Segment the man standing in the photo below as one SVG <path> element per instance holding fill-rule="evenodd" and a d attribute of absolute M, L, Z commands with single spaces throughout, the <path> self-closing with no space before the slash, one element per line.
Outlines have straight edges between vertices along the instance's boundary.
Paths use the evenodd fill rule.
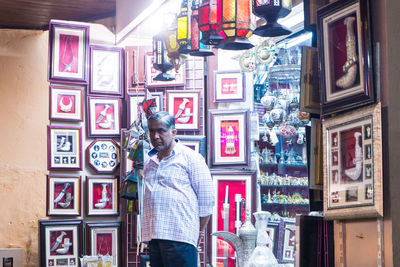
<path fill-rule="evenodd" d="M 203 157 L 189 148 L 175 141 L 176 132 L 175 125 L 175 118 L 166 112 L 159 112 L 149 117 L 148 126 L 151 142 L 154 148 L 150 151 L 144 167 L 144 191 L 143 206 L 142 239 L 149 242 L 150 266 L 155 267 L 163 266 L 180 267 L 197 267 L 197 246 L 199 235 L 199 231 L 203 231 L 210 217 L 214 203 L 214 192 L 211 175 Z"/>

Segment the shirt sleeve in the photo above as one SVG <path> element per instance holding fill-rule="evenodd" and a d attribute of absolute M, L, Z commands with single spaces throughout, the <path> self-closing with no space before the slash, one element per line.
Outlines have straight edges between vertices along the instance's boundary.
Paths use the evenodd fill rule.
<path fill-rule="evenodd" d="M 213 207 L 215 203 L 215 193 L 212 179 L 209 168 L 205 162 L 204 158 L 200 155 L 195 155 L 193 158 L 193 162 L 191 162 L 189 168 L 190 172 L 190 176 L 192 187 L 195 192 L 197 196 L 199 209 L 199 217 L 204 217 L 208 216 L 212 214 Z"/>

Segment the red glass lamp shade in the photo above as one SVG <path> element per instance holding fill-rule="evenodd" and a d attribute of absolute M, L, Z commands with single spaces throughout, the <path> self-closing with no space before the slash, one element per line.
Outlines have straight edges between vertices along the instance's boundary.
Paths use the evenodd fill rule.
<path fill-rule="evenodd" d="M 154 80 L 159 81 L 168 81 L 176 79 L 171 74 L 165 73 L 168 71 L 172 69 L 173 68 L 173 64 L 172 63 L 168 61 L 166 48 L 163 40 L 163 36 L 160 34 L 153 36 L 153 67 L 157 70 L 161 71 L 163 73 L 158 74 L 154 79 Z"/>
<path fill-rule="evenodd" d="M 199 28 L 202 33 L 202 37 L 201 42 L 207 45 L 217 45 L 224 39 L 217 32 L 217 0 L 203 0 L 199 8 Z"/>
<path fill-rule="evenodd" d="M 202 43 L 201 42 L 202 37 L 202 33 L 199 29 L 199 9 L 198 0 L 193 0 L 192 13 L 190 26 L 191 24 L 191 51 L 189 54 L 193 56 L 203 56 L 201 57 L 211 56 L 215 54 L 211 51 L 209 46 Z"/>
<path fill-rule="evenodd" d="M 253 8 L 253 13 L 257 16 L 264 18 L 268 23 L 255 29 L 253 33 L 260 36 L 267 37 L 272 37 L 290 34 L 292 32 L 282 25 L 277 22 L 278 18 L 286 17 L 291 11 L 292 4 L 292 0 L 252 0 Z"/>
<path fill-rule="evenodd" d="M 225 39 L 216 47 L 218 48 L 230 50 L 238 50 L 249 49 L 255 46 L 249 42 L 248 38 L 252 34 L 251 30 L 250 13 L 250 4 L 249 0 L 217 0 L 218 13 L 218 21 L 217 32 Z"/>

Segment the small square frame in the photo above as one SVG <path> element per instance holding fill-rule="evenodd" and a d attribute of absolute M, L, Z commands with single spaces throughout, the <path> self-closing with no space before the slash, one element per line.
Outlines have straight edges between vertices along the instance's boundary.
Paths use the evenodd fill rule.
<path fill-rule="evenodd" d="M 39 220 L 39 232 L 40 266 L 46 267 L 57 266 L 67 266 L 76 267 L 80 266 L 79 259 L 83 252 L 83 241 L 82 220 Z M 56 244 L 58 238 L 60 242 Z M 52 252 L 53 246 L 55 248 Z M 58 249 L 60 253 L 57 252 Z"/>
<path fill-rule="evenodd" d="M 379 102 L 378 104 L 358 109 L 330 119 L 326 119 L 323 123 L 323 143 L 324 199 L 324 217 L 327 219 L 347 219 L 379 217 L 383 215 L 382 160 L 381 105 Z M 332 160 L 332 154 L 339 155 L 336 160 Z M 366 147 L 373 149 L 366 152 Z M 335 162 L 336 165 L 331 164 Z"/>
<path fill-rule="evenodd" d="M 88 55 L 89 33 L 89 26 L 71 23 L 50 21 L 49 28 L 49 53 L 48 76 L 48 80 L 52 82 L 58 82 L 80 84 L 88 84 Z"/>
<path fill-rule="evenodd" d="M 201 136 L 181 135 L 177 135 L 176 138 L 177 139 L 180 141 L 178 142 L 192 149 L 198 153 L 200 153 L 206 160 L 206 138 L 205 136 Z"/>
<path fill-rule="evenodd" d="M 48 170 L 82 170 L 82 136 L 81 127 L 63 126 L 54 126 L 52 125 L 47 127 L 48 129 Z"/>
<path fill-rule="evenodd" d="M 318 10 L 319 48 L 319 52 L 321 71 L 320 79 L 321 83 L 322 102 L 322 106 L 321 110 L 323 115 L 345 110 L 372 103 L 375 101 L 375 92 L 373 86 L 373 74 L 372 51 L 370 33 L 369 8 L 369 1 L 363 0 L 344 0 L 342 1 L 336 1 Z"/>
<path fill-rule="evenodd" d="M 128 109 L 128 114 L 127 119 L 128 117 L 128 123 L 127 125 L 129 129 L 129 127 L 134 121 L 138 119 L 139 110 L 139 106 L 141 106 L 145 98 L 145 95 L 143 94 L 137 94 L 133 95 L 129 95 L 128 98 L 128 106 L 127 111 Z"/>
<path fill-rule="evenodd" d="M 214 187 L 216 191 L 216 205 L 214 205 L 211 221 L 211 228 L 212 233 L 219 231 L 228 231 L 235 234 L 240 226 L 239 221 L 239 218 L 242 223 L 245 221 L 246 211 L 243 207 L 242 203 L 242 199 L 245 199 L 246 207 L 252 214 L 256 209 L 255 193 L 256 187 L 256 171 L 234 171 L 230 170 L 226 171 L 218 170 L 212 170 L 211 173 L 213 179 Z M 234 257 L 233 249 L 232 245 L 215 236 L 211 236 L 212 260 L 212 266 L 217 266 L 218 258 L 223 257 L 225 253 L 221 253 L 221 250 L 224 250 L 223 245 L 227 245 L 225 252 L 233 251 L 231 255 L 228 254 L 229 262 L 230 263 Z M 240 208 L 240 218 L 239 217 L 236 224 L 235 222 L 235 216 L 236 208 Z M 229 212 L 229 218 L 228 222 L 224 223 L 224 212 Z M 225 197 L 228 192 L 228 206 Z M 217 239 L 222 241 L 217 243 Z M 221 248 L 217 248 L 220 244 Z"/>
<path fill-rule="evenodd" d="M 87 216 L 119 216 L 119 189 L 118 178 L 114 176 L 87 176 L 86 179 L 87 212 Z"/>
<path fill-rule="evenodd" d="M 232 70 L 228 71 L 214 71 L 214 80 L 215 84 L 214 89 L 214 102 L 241 102 L 245 101 L 245 75 L 239 70 Z"/>
<path fill-rule="evenodd" d="M 250 153 L 248 152 L 250 140 L 248 123 L 249 121 L 249 110 L 210 110 L 209 115 L 210 129 L 209 133 L 210 139 L 210 161 L 211 167 L 232 166 L 248 166 L 250 159 L 249 160 Z"/>
<path fill-rule="evenodd" d="M 111 174 L 117 169 L 120 163 L 120 147 L 118 143 L 112 139 L 96 139 L 88 146 L 87 151 L 88 162 L 91 167 L 98 173 L 107 173 Z"/>
<path fill-rule="evenodd" d="M 194 91 L 186 90 L 167 90 L 166 93 L 167 105 L 167 109 L 168 113 L 175 117 L 175 128 L 179 130 L 199 130 L 200 124 L 200 91 L 192 90 Z"/>
<path fill-rule="evenodd" d="M 86 255 L 108 255 L 113 258 L 113 262 L 112 267 L 116 267 L 121 266 L 121 248 L 120 244 L 122 244 L 121 239 L 121 232 L 120 230 L 121 226 L 121 222 L 86 222 Z"/>
<path fill-rule="evenodd" d="M 61 175 L 47 175 L 47 211 L 46 216 L 81 216 L 81 176 Z"/>
<path fill-rule="evenodd" d="M 68 86 L 58 85 L 50 85 L 49 88 L 49 119 L 53 121 L 83 121 L 83 91 L 86 87 L 79 85 L 72 85 Z"/>
<path fill-rule="evenodd" d="M 275 256 L 276 256 L 278 252 L 277 252 L 279 244 L 279 239 L 280 235 L 279 234 L 280 226 L 280 222 L 272 221 L 268 221 L 266 229 L 268 235 L 271 239 L 272 245 L 271 251 L 272 250 Z M 268 244 L 267 245 L 268 247 Z"/>
<path fill-rule="evenodd" d="M 123 97 L 124 93 L 123 56 L 123 48 L 119 47 L 109 47 L 103 46 L 91 45 L 89 46 L 90 54 L 90 61 L 91 65 L 90 70 L 90 81 L 88 95 L 107 95 L 119 97 Z"/>
<path fill-rule="evenodd" d="M 120 137 L 121 119 L 121 98 L 103 97 L 99 97 L 87 96 L 87 108 L 88 118 L 87 122 L 88 126 L 88 137 L 96 137 L 100 136 L 105 137 Z"/>

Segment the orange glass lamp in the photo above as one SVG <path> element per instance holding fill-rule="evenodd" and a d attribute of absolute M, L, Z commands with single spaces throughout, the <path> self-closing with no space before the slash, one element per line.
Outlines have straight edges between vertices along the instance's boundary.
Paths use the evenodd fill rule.
<path fill-rule="evenodd" d="M 263 18 L 267 21 L 267 24 L 261 26 L 255 29 L 253 33 L 260 36 L 265 37 L 272 37 L 290 34 L 292 32 L 282 25 L 277 22 L 278 18 L 286 17 L 291 11 L 292 7 L 292 0 L 252 0 L 253 8 L 253 13 L 257 16 Z"/>
<path fill-rule="evenodd" d="M 190 41 L 191 34 L 190 29 L 191 31 L 190 23 L 191 19 L 191 15 L 190 0 L 183 0 L 181 5 L 180 12 L 177 18 L 177 41 L 179 45 L 178 53 L 183 54 L 188 54 L 191 50 L 191 39 Z"/>
<path fill-rule="evenodd" d="M 217 32 L 217 0 L 203 0 L 199 8 L 199 28 L 202 34 L 201 42 L 207 45 L 217 45 L 224 39 Z"/>
<path fill-rule="evenodd" d="M 191 45 L 191 51 L 188 53 L 193 56 L 198 56 L 205 57 L 214 55 L 214 54 L 208 45 L 202 43 L 201 41 L 202 37 L 202 33 L 199 28 L 199 0 L 193 0 L 192 8 L 191 23 L 190 22 L 191 28 L 191 39 L 190 37 Z"/>
<path fill-rule="evenodd" d="M 224 40 L 216 47 L 218 48 L 230 50 L 240 50 L 249 49 L 254 47 L 248 39 L 252 33 L 251 29 L 250 10 L 250 0 L 217 0 L 217 22 L 218 20 L 217 30 L 218 34 L 222 36 Z"/>
<path fill-rule="evenodd" d="M 154 79 L 154 80 L 159 81 L 170 81 L 175 79 L 174 76 L 166 72 L 173 68 L 173 64 L 172 63 L 168 61 L 167 52 L 164 42 L 163 36 L 160 34 L 156 34 L 158 35 L 153 36 L 153 67 L 157 70 L 161 71 L 161 73 L 157 75 Z"/>

